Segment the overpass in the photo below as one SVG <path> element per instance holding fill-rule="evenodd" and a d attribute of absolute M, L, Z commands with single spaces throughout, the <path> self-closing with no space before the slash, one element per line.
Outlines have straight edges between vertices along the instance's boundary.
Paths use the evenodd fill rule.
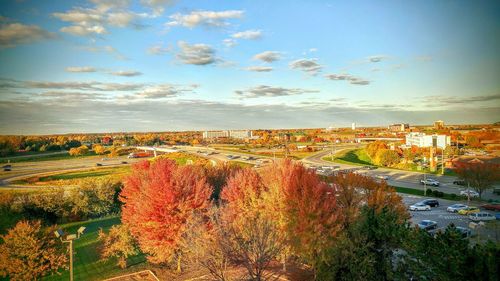
<path fill-rule="evenodd" d="M 400 138 L 382 137 L 362 137 L 360 138 L 355 138 L 355 142 L 357 142 L 359 143 L 363 141 L 403 141 L 404 139 L 405 138 Z"/>
<path fill-rule="evenodd" d="M 136 146 L 135 149 L 140 150 L 149 151 L 153 151 L 155 157 L 157 156 L 157 152 L 170 153 L 175 152 L 179 152 L 180 150 L 174 147 L 159 147 L 141 146 Z"/>

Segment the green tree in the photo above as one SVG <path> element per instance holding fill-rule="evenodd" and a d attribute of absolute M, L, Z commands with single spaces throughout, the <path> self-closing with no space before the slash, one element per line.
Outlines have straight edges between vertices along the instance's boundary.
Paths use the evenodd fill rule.
<path fill-rule="evenodd" d="M 126 225 L 120 224 L 111 227 L 107 235 L 101 228 L 98 235 L 99 239 L 102 243 L 101 254 L 102 259 L 108 259 L 114 257 L 118 259 L 117 265 L 123 269 L 127 267 L 127 258 L 131 256 L 137 255 L 139 252 L 135 240 L 129 231 Z"/>
<path fill-rule="evenodd" d="M 381 149 L 376 152 L 374 161 L 376 165 L 387 166 L 392 166 L 399 163 L 400 162 L 400 158 L 397 152 L 393 150 L 387 149 Z"/>

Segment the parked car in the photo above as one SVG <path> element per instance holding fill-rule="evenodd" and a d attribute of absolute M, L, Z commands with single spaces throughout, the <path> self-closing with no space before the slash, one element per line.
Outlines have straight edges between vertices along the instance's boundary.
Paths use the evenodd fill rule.
<path fill-rule="evenodd" d="M 473 221 L 486 221 L 495 220 L 496 218 L 496 217 L 489 213 L 483 212 L 479 212 L 477 213 L 473 213 L 469 215 L 469 219 Z"/>
<path fill-rule="evenodd" d="M 432 179 L 425 179 L 420 180 L 420 182 L 422 185 L 426 184 L 424 185 L 434 186 L 438 187 L 440 185 L 439 181 Z"/>
<path fill-rule="evenodd" d="M 496 220 L 500 220 L 500 213 L 497 213 L 495 214 Z"/>
<path fill-rule="evenodd" d="M 467 238 L 470 237 L 471 233 L 471 230 L 469 228 L 457 226 L 456 229 L 462 236 L 463 238 Z"/>
<path fill-rule="evenodd" d="M 421 203 L 418 203 L 411 205 L 409 208 L 410 211 L 424 211 L 431 210 L 431 207 L 428 205 Z"/>
<path fill-rule="evenodd" d="M 454 183 L 452 184 L 463 186 L 467 185 L 466 184 L 464 180 L 456 180 L 452 182 Z"/>
<path fill-rule="evenodd" d="M 122 161 L 121 164 L 128 164 L 128 162 L 126 161 Z"/>
<path fill-rule="evenodd" d="M 454 204 L 450 206 L 447 209 L 448 212 L 456 213 L 461 210 L 468 208 L 469 206 L 462 204 Z"/>
<path fill-rule="evenodd" d="M 467 215 L 475 213 L 479 213 L 480 211 L 480 209 L 476 207 L 468 207 L 458 211 L 458 214 L 463 215 Z"/>
<path fill-rule="evenodd" d="M 475 191 L 471 190 L 464 190 L 460 192 L 460 195 L 463 196 L 468 197 L 466 196 L 475 197 L 479 197 L 479 193 Z"/>
<path fill-rule="evenodd" d="M 480 207 L 487 210 L 496 211 L 500 211 L 500 204 L 487 204 Z"/>
<path fill-rule="evenodd" d="M 422 220 L 421 222 L 417 224 L 417 227 L 423 230 L 427 231 L 438 228 L 437 227 L 437 222 L 430 220 Z"/>
<path fill-rule="evenodd" d="M 431 207 L 439 207 L 439 201 L 435 199 L 428 199 L 424 200 L 418 203 L 426 204 L 424 205 L 429 205 Z"/>
<path fill-rule="evenodd" d="M 96 163 L 96 166 L 102 166 L 102 164 L 100 163 Z"/>
<path fill-rule="evenodd" d="M 12 169 L 12 167 L 9 163 L 8 165 L 4 165 L 3 168 L 4 171 L 11 171 Z"/>
<path fill-rule="evenodd" d="M 387 180 L 390 178 L 386 175 L 376 175 L 375 177 L 379 179 L 386 180 Z"/>

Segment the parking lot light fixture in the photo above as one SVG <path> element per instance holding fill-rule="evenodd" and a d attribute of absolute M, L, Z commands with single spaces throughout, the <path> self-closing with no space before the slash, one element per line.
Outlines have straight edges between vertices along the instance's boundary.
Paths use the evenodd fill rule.
<path fill-rule="evenodd" d="M 79 239 L 80 237 L 84 232 L 86 228 L 82 226 L 77 230 L 77 234 L 67 234 L 65 237 L 65 233 L 63 230 L 59 229 L 53 232 L 57 239 L 58 238 L 64 243 L 68 243 L 69 245 L 70 265 L 70 281 L 73 281 L 73 241 Z"/>

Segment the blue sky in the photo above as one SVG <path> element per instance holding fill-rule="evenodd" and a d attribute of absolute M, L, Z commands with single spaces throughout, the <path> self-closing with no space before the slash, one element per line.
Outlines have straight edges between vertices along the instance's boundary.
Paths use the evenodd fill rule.
<path fill-rule="evenodd" d="M 435 118 L 450 123 L 486 123 L 498 121 L 500 113 L 500 3 L 495 1 L 193 1 L 153 0 L 134 1 L 122 0 L 60 1 L 3 1 L 0 6 L 0 134 L 40 134 L 82 132 L 191 130 L 249 128 L 284 128 L 346 126 L 353 122 L 363 126 L 385 125 L 395 122 L 408 122 L 412 124 L 430 124 Z"/>

